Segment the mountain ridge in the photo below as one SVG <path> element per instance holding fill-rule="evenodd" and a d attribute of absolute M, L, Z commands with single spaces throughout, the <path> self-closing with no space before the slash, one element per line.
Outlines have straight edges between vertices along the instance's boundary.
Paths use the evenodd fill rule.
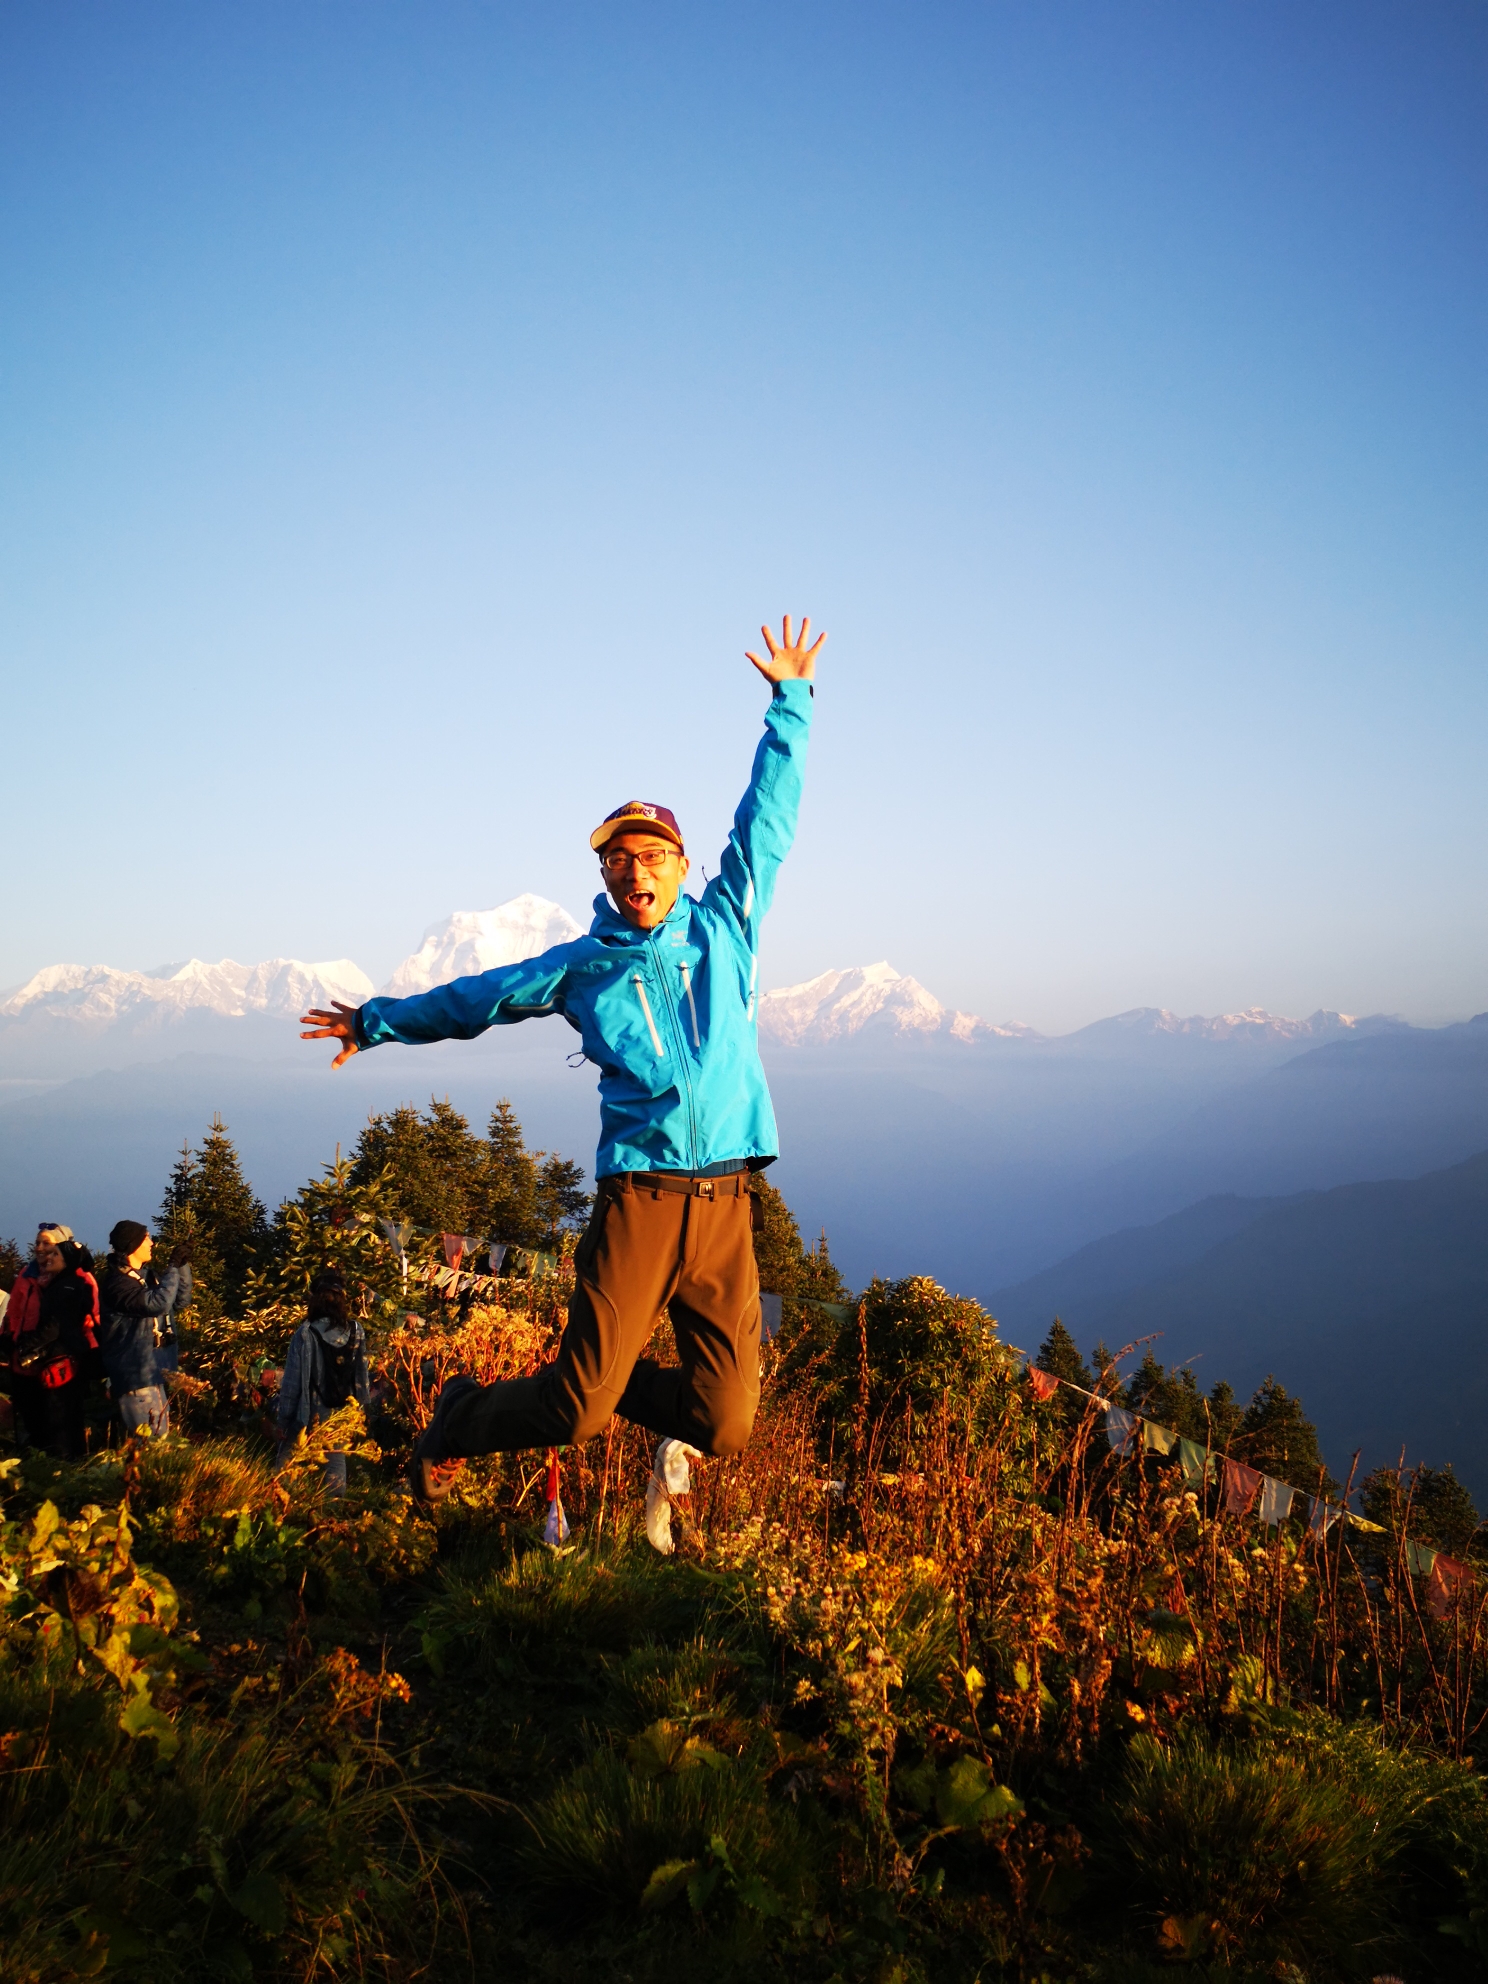
<path fill-rule="evenodd" d="M 808 980 L 766 991 L 758 1002 L 761 1038 L 789 1049 L 857 1041 L 940 1042 L 962 1046 L 1014 1044 L 1046 1051 L 1119 1053 L 1158 1039 L 1176 1044 L 1305 1049 L 1332 1040 L 1409 1026 L 1395 1015 L 1354 1016 L 1320 1009 L 1304 1019 L 1277 1016 L 1258 1006 L 1212 1016 L 1180 1015 L 1162 1006 L 1133 1008 L 1060 1035 L 1048 1035 L 1018 1020 L 996 1023 L 944 1004 L 919 981 L 882 960 L 872 964 L 831 968 Z M 338 998 L 356 1004 L 373 995 L 372 980 L 347 958 L 312 963 L 278 956 L 254 965 L 194 958 L 139 972 L 106 965 L 57 964 L 45 967 L 0 998 L 0 1028 L 44 1020 L 101 1028 L 150 1007 L 161 1021 L 193 1011 L 237 1020 L 254 1014 L 293 1019 L 308 1005 Z M 381 989 L 383 996 L 406 997 L 455 978 L 523 959 L 582 935 L 582 927 L 561 904 L 527 891 L 489 910 L 458 910 L 426 927 L 421 944 L 401 962 Z"/>

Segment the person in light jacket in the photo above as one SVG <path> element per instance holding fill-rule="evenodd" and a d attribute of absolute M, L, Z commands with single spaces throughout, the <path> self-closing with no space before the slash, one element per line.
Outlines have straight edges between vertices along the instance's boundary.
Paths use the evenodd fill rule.
<path fill-rule="evenodd" d="M 278 1395 L 279 1450 L 276 1465 L 282 1467 L 289 1458 L 300 1435 L 355 1398 L 366 1411 L 370 1404 L 370 1381 L 363 1326 L 351 1313 L 349 1295 L 338 1269 L 322 1270 L 310 1284 L 307 1319 L 297 1330 L 289 1345 Z M 338 1493 L 346 1488 L 347 1458 L 343 1451 L 328 1455 L 325 1466 L 325 1484 Z"/>
<path fill-rule="evenodd" d="M 173 1249 L 163 1277 L 149 1267 L 154 1241 L 143 1223 L 121 1219 L 109 1233 L 111 1252 L 102 1290 L 101 1355 L 125 1435 L 146 1427 L 157 1437 L 169 1432 L 169 1410 L 161 1348 L 172 1311 L 189 1303 L 191 1292 L 190 1240 L 179 1241 Z"/>

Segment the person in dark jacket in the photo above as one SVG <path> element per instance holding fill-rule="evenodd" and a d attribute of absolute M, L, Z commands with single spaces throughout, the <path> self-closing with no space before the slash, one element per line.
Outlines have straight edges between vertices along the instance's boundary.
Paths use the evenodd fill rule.
<path fill-rule="evenodd" d="M 154 1244 L 147 1228 L 138 1221 L 120 1220 L 110 1232 L 111 1253 L 102 1288 L 102 1323 L 99 1349 L 126 1436 L 146 1426 L 157 1436 L 169 1432 L 169 1408 L 163 1380 L 166 1367 L 161 1358 L 162 1328 L 174 1309 L 186 1306 L 191 1294 L 190 1240 L 181 1241 L 172 1249 L 166 1273 L 161 1277 L 148 1267 Z"/>
<path fill-rule="evenodd" d="M 91 1272 L 93 1256 L 76 1242 L 70 1227 L 50 1222 L 38 1230 L 33 1260 L 17 1279 L 5 1314 L 4 1353 L 12 1373 L 11 1392 L 31 1441 L 64 1458 L 78 1459 L 87 1451 L 84 1416 L 90 1363 L 98 1347 L 99 1289 Z"/>
<path fill-rule="evenodd" d="M 309 1292 L 308 1315 L 289 1345 L 279 1391 L 277 1412 L 281 1442 L 276 1463 L 281 1466 L 289 1459 L 299 1436 L 354 1398 L 367 1410 L 370 1403 L 370 1384 L 363 1326 L 351 1313 L 349 1297 L 340 1273 L 332 1267 L 316 1275 Z M 329 1454 L 324 1468 L 326 1485 L 338 1493 L 346 1487 L 347 1469 L 345 1452 Z"/>

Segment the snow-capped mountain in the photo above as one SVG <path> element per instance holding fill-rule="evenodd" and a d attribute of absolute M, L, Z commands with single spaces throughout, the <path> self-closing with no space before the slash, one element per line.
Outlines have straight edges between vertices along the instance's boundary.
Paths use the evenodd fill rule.
<path fill-rule="evenodd" d="M 828 971 L 805 983 L 765 993 L 758 1008 L 761 1038 L 776 1045 L 795 1047 L 818 1045 L 863 1033 L 864 1028 L 899 1037 L 940 1037 L 966 1042 L 987 1039 L 1038 1038 L 1032 1029 L 1016 1024 L 1001 1028 L 973 1015 L 946 1008 L 914 978 L 898 973 L 885 960 L 871 965 Z"/>
<path fill-rule="evenodd" d="M 371 981 L 350 959 L 311 963 L 278 957 L 249 967 L 226 958 L 214 964 L 195 959 L 145 972 L 124 971 L 108 966 L 57 965 L 45 968 L 0 1004 L 0 1019 L 64 1018 L 89 1027 L 104 1028 L 143 1010 L 167 1015 L 199 1008 L 232 1019 L 255 1013 L 271 1017 L 296 1018 L 311 1004 L 324 1005 L 334 998 L 357 1005 L 372 994 Z"/>
<path fill-rule="evenodd" d="M 457 978 L 532 957 L 555 945 L 574 940 L 583 934 L 580 926 L 559 904 L 530 893 L 525 893 L 493 909 L 484 911 L 457 911 L 426 930 L 421 947 L 402 962 L 382 990 L 387 996 L 408 997 Z"/>
<path fill-rule="evenodd" d="M 1219 1045 L 1268 1056 L 1293 1054 L 1333 1042 L 1404 1028 L 1406 1022 L 1387 1015 L 1357 1016 L 1319 1009 L 1307 1018 L 1293 1019 L 1257 1007 L 1214 1016 L 1181 1016 L 1162 1008 L 1138 1008 L 1094 1023 L 1063 1039 L 1072 1051 L 1139 1055 L 1166 1044 L 1170 1051 Z"/>

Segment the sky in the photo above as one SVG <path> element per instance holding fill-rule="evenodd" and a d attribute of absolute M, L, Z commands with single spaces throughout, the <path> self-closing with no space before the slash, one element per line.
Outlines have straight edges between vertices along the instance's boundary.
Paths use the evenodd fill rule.
<path fill-rule="evenodd" d="M 766 985 L 885 957 L 953 1006 L 1058 1031 L 1128 1008 L 1392 1011 L 1436 1023 L 1487 1008 L 1488 499 L 1488 11 L 1430 0 L 1132 4 L 690 5 L 114 4 L 11 0 L 0 11 L 0 674 L 5 740 L 0 987 L 58 960 L 146 968 L 189 956 L 355 958 L 379 984 L 436 919 L 533 889 L 584 917 L 597 884 L 587 832 L 626 798 L 670 803 L 710 873 L 747 773 L 766 697 L 743 652 L 787 610 L 827 629 L 801 832 L 766 933 Z"/>

